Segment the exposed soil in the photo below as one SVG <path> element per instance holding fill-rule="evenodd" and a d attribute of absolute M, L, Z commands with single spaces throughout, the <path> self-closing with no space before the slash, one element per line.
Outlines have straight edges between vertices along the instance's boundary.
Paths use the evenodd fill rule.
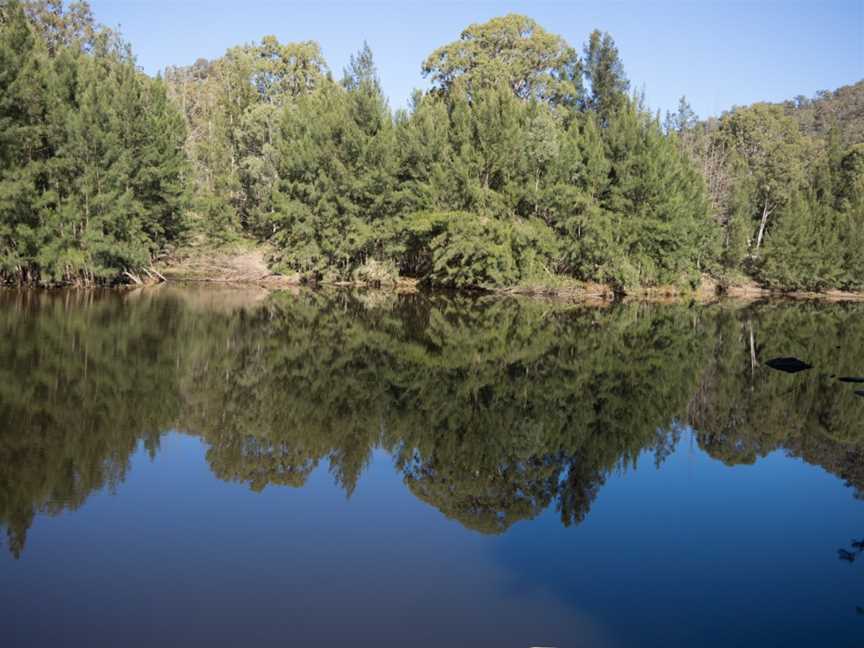
<path fill-rule="evenodd" d="M 244 241 L 219 248 L 196 247 L 188 248 L 158 265 L 156 269 L 168 282 L 192 282 L 253 285 L 269 288 L 298 286 L 301 282 L 299 275 L 290 276 L 277 273 L 269 268 L 267 260 L 272 251 L 268 247 Z M 752 281 L 744 281 L 730 285 L 720 285 L 711 277 L 704 274 L 700 287 L 694 292 L 685 292 L 674 286 L 647 287 L 627 294 L 624 300 L 663 302 L 690 299 L 705 303 L 725 298 L 747 301 L 780 298 L 806 300 L 839 301 L 864 301 L 864 293 L 838 291 L 812 292 L 783 292 L 771 290 Z M 502 289 L 495 292 L 547 298 L 609 303 L 619 297 L 609 285 L 568 281 L 556 286 L 522 286 Z M 399 292 L 414 292 L 417 288 L 416 280 L 404 278 L 385 288 Z M 362 287 L 366 285 L 352 282 L 339 282 L 340 286 Z"/>
<path fill-rule="evenodd" d="M 160 265 L 158 269 L 168 281 L 223 283 L 252 284 L 275 287 L 297 285 L 300 280 L 296 277 L 288 276 L 273 272 L 267 265 L 268 248 L 263 247 L 238 246 L 234 248 L 228 248 L 213 250 L 191 250 Z"/>
<path fill-rule="evenodd" d="M 832 302 L 847 301 L 864 301 L 864 292 L 852 292 L 837 290 L 830 290 L 818 292 L 806 291 L 778 291 L 760 285 L 752 281 L 725 286 L 722 291 L 724 296 L 737 299 L 750 300 L 781 298 L 800 300 L 815 300 Z"/>

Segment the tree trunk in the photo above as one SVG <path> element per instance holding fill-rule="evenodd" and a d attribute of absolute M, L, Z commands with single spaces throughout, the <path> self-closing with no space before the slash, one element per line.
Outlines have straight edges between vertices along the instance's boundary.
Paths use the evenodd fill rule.
<path fill-rule="evenodd" d="M 763 239 L 765 230 L 769 215 L 774 210 L 768 209 L 768 201 L 766 197 L 763 209 L 761 221 L 757 237 L 756 246 L 755 252 L 757 256 Z"/>
<path fill-rule="evenodd" d="M 752 392 L 755 373 L 755 370 L 759 363 L 758 362 L 756 356 L 755 344 L 752 320 L 748 320 L 749 338 L 750 357 L 751 379 L 750 387 Z"/>

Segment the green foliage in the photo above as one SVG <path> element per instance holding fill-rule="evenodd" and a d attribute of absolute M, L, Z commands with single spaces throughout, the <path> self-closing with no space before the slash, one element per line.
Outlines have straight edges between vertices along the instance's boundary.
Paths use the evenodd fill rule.
<path fill-rule="evenodd" d="M 594 30 L 584 48 L 585 68 L 585 76 L 591 87 L 591 92 L 586 102 L 587 107 L 597 113 L 604 122 L 625 105 L 629 88 L 629 82 L 624 72 L 623 65 L 614 41 L 609 34 Z"/>
<path fill-rule="evenodd" d="M 312 92 L 327 80 L 329 72 L 318 45 L 312 41 L 282 44 L 273 36 L 265 36 L 260 42 L 229 49 L 222 58 L 212 61 L 200 60 L 191 66 L 168 68 L 166 78 L 171 97 L 182 108 L 189 134 L 185 146 L 193 169 L 191 181 L 194 189 L 193 222 L 200 231 L 217 240 L 230 240 L 245 232 L 264 237 L 273 231 L 269 229 L 276 208 L 275 204 L 278 181 L 278 140 L 283 111 L 300 98 Z"/>
<path fill-rule="evenodd" d="M 566 120 L 543 103 L 518 101 L 506 87 L 476 92 L 471 101 L 461 96 L 420 98 L 410 117 L 398 123 L 397 139 L 403 159 L 400 165 L 398 201 L 407 208 L 425 212 L 465 211 L 457 221 L 471 226 L 441 226 L 440 232 L 453 230 L 439 240 L 449 252 L 438 252 L 456 279 L 443 283 L 467 286 L 475 278 L 488 288 L 526 279 L 525 271 L 515 272 L 520 263 L 501 250 L 508 249 L 512 224 L 533 221 L 544 222 L 543 235 L 526 237 L 537 242 L 535 270 L 567 273 L 579 279 L 609 282 L 623 288 L 662 283 L 690 284 L 698 280 L 699 271 L 714 257 L 718 234 L 707 217 L 707 202 L 702 181 L 687 159 L 642 109 L 625 98 L 622 107 L 602 127 L 595 113 L 573 114 Z M 427 276 L 430 256 L 409 240 L 403 270 L 412 275 Z M 453 265 L 472 264 L 482 257 L 484 270 L 458 273 Z"/>
<path fill-rule="evenodd" d="M 0 157 L 0 280 L 29 283 L 88 283 L 116 280 L 123 272 L 144 269 L 154 254 L 179 240 L 185 228 L 183 217 L 185 159 L 182 149 L 185 133 L 179 114 L 167 98 L 163 84 L 138 72 L 121 42 L 92 24 L 80 23 L 90 14 L 73 4 L 67 17 L 58 3 L 45 15 L 30 4 L 31 15 L 51 20 L 50 24 L 35 22 L 14 2 L 7 7 L 0 28 L 0 56 L 3 60 L 1 119 L 3 134 Z"/>
<path fill-rule="evenodd" d="M 853 209 L 836 209 L 830 204 L 826 204 L 811 193 L 806 197 L 795 196 L 788 204 L 777 228 L 766 247 L 764 259 L 758 268 L 758 276 L 767 285 L 781 289 L 818 291 L 833 288 L 858 290 L 864 287 L 864 265 L 860 260 L 864 234 L 864 219 L 861 212 Z"/>
<path fill-rule="evenodd" d="M 767 287 L 780 291 L 789 290 L 821 291 L 831 289 L 859 289 L 864 283 L 861 260 L 862 224 L 864 185 L 860 180 L 864 166 L 858 164 L 857 146 L 844 148 L 844 136 L 837 122 L 819 132 L 817 140 L 801 131 L 795 114 L 778 105 L 759 104 L 737 109 L 717 120 L 696 124 L 686 110 L 668 120 L 667 129 L 677 133 L 681 147 L 706 179 L 715 219 L 721 230 L 718 248 L 719 273 L 733 277 L 750 274 Z"/>
<path fill-rule="evenodd" d="M 672 141 L 663 135 L 657 120 L 652 119 L 632 103 L 612 116 L 606 131 L 607 153 L 611 166 L 610 176 L 612 180 L 602 204 L 606 211 L 615 215 L 613 241 L 619 252 L 607 262 L 624 266 L 617 272 L 625 278 L 635 272 L 636 284 L 681 283 L 698 284 L 698 276 L 706 257 L 712 253 L 711 239 L 716 234 L 710 227 L 707 217 L 707 203 L 703 182 Z"/>
<path fill-rule="evenodd" d="M 803 187 L 806 180 L 805 164 L 809 151 L 809 143 L 801 133 L 795 121 L 784 115 L 780 107 L 767 104 L 755 104 L 751 107 L 738 109 L 723 117 L 717 134 L 733 156 L 739 156 L 744 162 L 742 168 L 747 177 L 747 186 L 751 192 L 750 200 L 753 225 L 751 252 L 754 256 L 758 256 L 761 245 L 779 218 L 774 213 L 788 204 L 792 196 Z"/>
<path fill-rule="evenodd" d="M 548 33 L 533 20 L 523 15 L 509 14 L 481 24 L 472 24 L 461 33 L 460 40 L 438 48 L 427 58 L 422 67 L 423 74 L 430 77 L 436 87 L 446 93 L 457 91 L 472 95 L 482 89 L 495 88 L 504 83 L 518 98 L 525 100 L 533 99 L 563 106 L 575 106 L 582 98 L 582 73 L 578 55 L 561 37 Z"/>
<path fill-rule="evenodd" d="M 0 281 L 46 284 L 112 282 L 148 266 L 151 259 L 188 238 L 218 244 L 254 238 L 275 248 L 274 267 L 316 281 L 392 282 L 405 275 L 436 285 L 492 289 L 551 277 L 608 283 L 621 293 L 642 286 L 694 287 L 706 272 L 726 278 L 750 274 L 775 289 L 857 288 L 864 283 L 860 251 L 864 205 L 864 155 L 855 144 L 857 86 L 794 107 L 765 104 L 736 109 L 719 119 L 700 124 L 684 98 L 662 128 L 639 99 L 628 97 L 629 85 L 614 39 L 597 29 L 589 35 L 582 54 L 526 16 L 511 14 L 467 27 L 458 40 L 434 51 L 422 65 L 434 88 L 414 94 L 409 110 L 390 112 L 368 43 L 352 57 L 340 83 L 333 80 L 316 42 L 281 43 L 273 36 L 229 50 L 219 59 L 167 70 L 165 81 L 143 76 L 119 34 L 95 24 L 86 1 L 12 0 L 0 12 Z"/>
<path fill-rule="evenodd" d="M 408 218 L 405 225 L 407 235 L 406 250 L 416 273 L 423 281 L 435 286 L 463 288 L 490 288 L 513 285 L 547 273 L 557 254 L 557 242 L 552 231 L 540 219 L 504 221 L 463 212 L 434 212 L 416 214 Z"/>
<path fill-rule="evenodd" d="M 838 129 L 842 146 L 849 147 L 864 142 L 864 80 L 850 85 L 843 86 L 833 91 L 821 90 L 812 98 L 799 96 L 782 104 L 784 111 L 798 122 L 802 131 L 811 136 L 821 138 L 828 137 L 833 129 Z"/>
<path fill-rule="evenodd" d="M 729 267 L 738 264 L 752 271 L 767 286 L 780 290 L 859 289 L 864 283 L 860 253 L 864 232 L 862 228 L 861 178 L 864 174 L 863 158 L 854 146 L 845 153 L 835 130 L 823 145 L 802 135 L 796 122 L 784 114 L 779 106 L 758 104 L 750 108 L 737 110 L 723 119 L 716 135 L 730 150 L 736 172 L 732 186 L 726 262 Z M 742 231 L 746 227 L 749 255 L 745 258 Z"/>
<path fill-rule="evenodd" d="M 385 240 L 385 219 L 392 214 L 391 197 L 393 189 L 393 125 L 388 108 L 373 74 L 370 78 L 357 77 L 346 84 L 351 90 L 328 81 L 318 91 L 299 99 L 294 106 L 284 112 L 280 135 L 279 186 L 275 198 L 278 208 L 271 218 L 273 238 L 282 251 L 278 258 L 282 266 L 314 278 L 329 277 L 347 279 L 355 269 L 371 258 L 381 258 Z"/>

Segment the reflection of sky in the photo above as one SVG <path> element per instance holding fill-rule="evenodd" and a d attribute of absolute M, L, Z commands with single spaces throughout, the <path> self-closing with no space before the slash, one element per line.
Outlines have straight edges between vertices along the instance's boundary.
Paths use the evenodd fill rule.
<path fill-rule="evenodd" d="M 836 550 L 864 533 L 864 508 L 835 477 L 777 452 L 753 466 L 728 468 L 692 447 L 686 438 L 658 472 L 650 455 L 643 456 L 639 469 L 609 478 L 583 524 L 564 529 L 553 508 L 533 521 L 517 523 L 505 536 L 491 537 L 468 531 L 411 495 L 386 453 L 377 451 L 350 501 L 322 466 L 302 489 L 269 486 L 261 493 L 214 478 L 204 458 L 205 446 L 196 438 L 170 433 L 153 462 L 140 450 L 116 495 L 96 493 L 77 511 L 36 519 L 20 561 L 0 550 L 0 621 L 11 644 L 148 645 L 152 643 L 225 645 L 526 646 L 743 644 L 812 645 L 854 637 L 864 626 L 853 607 L 864 604 L 864 576 L 858 567 L 837 560 Z"/>
<path fill-rule="evenodd" d="M 132 459 L 132 470 L 114 498 L 106 493 L 93 494 L 80 510 L 53 518 L 40 516 L 29 531 L 27 549 L 17 563 L 4 548 L 0 561 L 0 625 L 11 629 L 12 645 L 60 643 L 64 645 L 149 645 L 158 640 L 172 644 L 242 645 L 246 644 L 327 646 L 364 645 L 388 646 L 505 645 L 548 645 L 536 639 L 573 633 L 600 639 L 589 623 L 550 595 L 508 593 L 503 582 L 507 571 L 495 563 L 483 536 L 467 531 L 419 501 L 404 486 L 386 454 L 378 452 L 350 501 L 323 467 L 315 472 L 304 489 L 270 486 L 261 493 L 213 478 L 203 456 L 204 445 L 196 439 L 174 434 L 166 436 L 154 463 L 140 450 Z"/>
<path fill-rule="evenodd" d="M 656 471 L 651 453 L 642 454 L 638 470 L 611 478 L 601 490 L 586 520 L 577 528 L 564 529 L 553 509 L 530 524 L 518 525 L 495 547 L 497 559 L 512 570 L 512 590 L 543 586 L 567 604 L 591 614 L 597 622 L 615 628 L 615 635 L 630 645 L 835 645 L 832 641 L 864 637 L 864 619 L 855 615 L 855 606 L 864 604 L 864 572 L 837 559 L 837 549 L 864 535 L 864 507 L 840 481 L 823 470 L 776 452 L 752 466 L 727 467 L 700 451 L 685 437 L 674 454 Z"/>

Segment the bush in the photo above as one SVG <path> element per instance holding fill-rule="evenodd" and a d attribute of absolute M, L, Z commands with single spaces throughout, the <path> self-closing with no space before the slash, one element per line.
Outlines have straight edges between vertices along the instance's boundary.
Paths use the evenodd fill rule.
<path fill-rule="evenodd" d="M 369 259 L 353 271 L 352 278 L 355 282 L 365 283 L 372 286 L 393 285 L 398 280 L 399 274 L 398 268 L 394 262 L 390 261 L 380 261 L 373 259 Z"/>
<path fill-rule="evenodd" d="M 406 220 L 403 264 L 427 284 L 445 287 L 490 289 L 514 284 L 547 273 L 558 253 L 554 233 L 541 221 L 534 219 L 505 221 L 463 212 L 427 212 L 413 215 Z"/>

